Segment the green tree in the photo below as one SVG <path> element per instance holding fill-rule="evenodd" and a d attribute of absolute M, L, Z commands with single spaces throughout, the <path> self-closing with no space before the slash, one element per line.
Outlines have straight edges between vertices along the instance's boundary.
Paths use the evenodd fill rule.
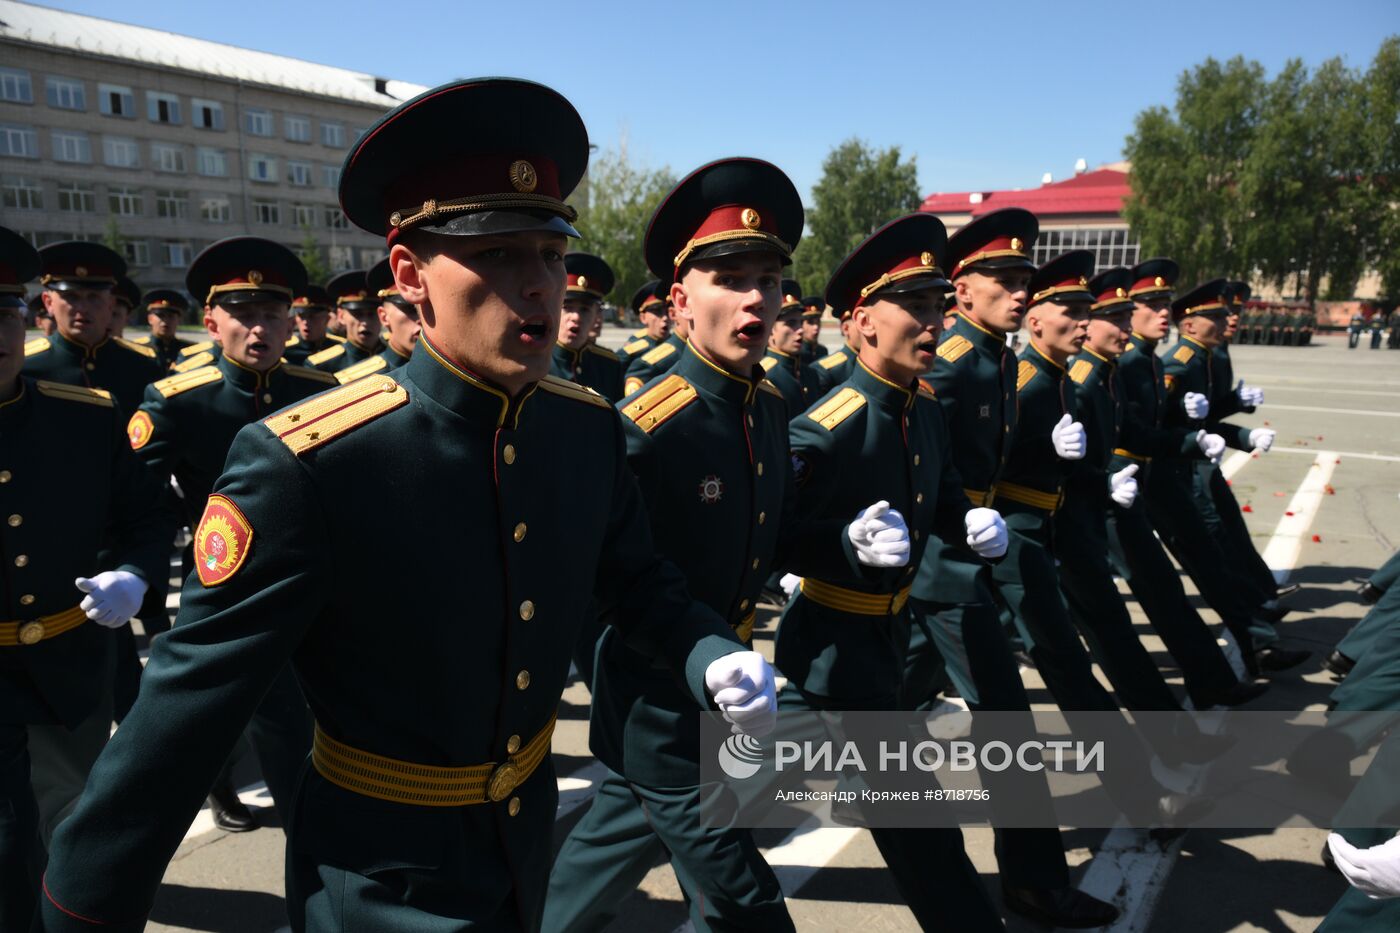
<path fill-rule="evenodd" d="M 1358 182 L 1356 200 L 1366 208 L 1359 225 L 1369 266 L 1380 274 L 1382 295 L 1386 303 L 1393 305 L 1400 297 L 1400 37 L 1390 37 L 1383 43 L 1364 78 L 1359 95 L 1360 129 L 1354 144 L 1364 152 L 1365 174 Z"/>
<path fill-rule="evenodd" d="M 109 215 L 104 230 L 101 242 L 125 259 L 127 255 L 126 248 L 126 240 L 121 231 L 115 216 Z"/>
<path fill-rule="evenodd" d="M 916 210 L 921 200 L 915 158 L 902 160 L 899 146 L 877 150 L 855 137 L 836 145 L 823 161 L 822 175 L 812 192 L 812 203 L 806 214 L 806 233 L 798 246 L 794 259 L 793 274 L 809 294 L 818 294 L 842 259 L 863 239 L 886 222 Z"/>
<path fill-rule="evenodd" d="M 634 292 L 653 277 L 646 267 L 643 246 L 647 225 L 658 204 L 677 181 L 668 168 L 650 169 L 636 164 L 629 158 L 625 144 L 616 151 L 605 151 L 590 161 L 587 189 L 587 203 L 580 206 L 580 217 L 576 226 L 582 238 L 573 245 L 576 250 L 595 254 L 605 260 L 615 273 L 616 281 L 610 300 L 619 308 L 626 307 Z"/>
<path fill-rule="evenodd" d="M 298 256 L 307 271 L 308 283 L 323 286 L 329 279 L 332 273 L 325 259 L 314 231 L 309 225 L 302 225 L 303 237 L 298 249 Z"/>

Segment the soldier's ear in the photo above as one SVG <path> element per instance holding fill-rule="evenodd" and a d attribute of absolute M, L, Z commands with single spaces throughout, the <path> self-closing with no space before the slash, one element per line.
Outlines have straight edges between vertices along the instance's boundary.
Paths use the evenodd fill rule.
<path fill-rule="evenodd" d="M 394 275 L 397 288 L 401 296 L 412 304 L 421 305 L 429 300 L 427 283 L 423 273 L 428 261 L 419 257 L 409 247 L 402 243 L 395 243 L 390 250 L 389 258 L 390 268 Z"/>

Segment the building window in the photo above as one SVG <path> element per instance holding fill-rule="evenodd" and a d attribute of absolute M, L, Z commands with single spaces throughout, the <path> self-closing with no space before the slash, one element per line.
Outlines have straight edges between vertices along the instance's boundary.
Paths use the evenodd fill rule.
<path fill-rule="evenodd" d="M 0 155 L 34 158 L 38 158 L 36 131 L 31 127 L 9 124 L 0 124 Z"/>
<path fill-rule="evenodd" d="M 354 267 L 354 251 L 352 247 L 346 246 L 332 245 L 328 251 L 329 259 L 332 271 L 339 272 L 346 271 Z"/>
<path fill-rule="evenodd" d="M 202 147 L 197 149 L 197 174 L 208 177 L 226 177 L 228 173 L 227 158 L 224 150 Z"/>
<path fill-rule="evenodd" d="M 183 147 L 171 144 L 153 142 L 151 146 L 152 166 L 158 172 L 182 173 L 186 171 L 185 153 Z"/>
<path fill-rule="evenodd" d="M 90 141 L 86 133 L 67 131 L 54 131 L 51 136 L 53 147 L 53 158 L 57 161 L 76 163 L 91 163 L 92 157 Z"/>
<path fill-rule="evenodd" d="M 358 142 L 368 131 L 368 127 L 354 127 L 352 131 L 355 141 Z"/>
<path fill-rule="evenodd" d="M 314 205 L 296 204 L 294 207 L 294 225 L 300 228 L 309 228 L 314 226 L 316 221 L 316 209 Z"/>
<path fill-rule="evenodd" d="M 43 210 L 42 187 L 35 181 L 21 177 L 6 177 L 3 183 L 3 206 L 8 209 L 21 210 Z"/>
<path fill-rule="evenodd" d="M 225 127 L 223 105 L 219 102 L 196 98 L 191 98 L 192 124 L 197 128 L 222 131 Z"/>
<path fill-rule="evenodd" d="M 349 229 L 349 225 L 348 220 L 341 210 L 335 207 L 326 207 L 324 213 L 325 225 L 329 228 L 335 230 L 345 230 Z"/>
<path fill-rule="evenodd" d="M 311 142 L 311 122 L 309 116 L 287 115 L 284 118 L 284 127 L 285 137 L 288 141 L 307 143 Z"/>
<path fill-rule="evenodd" d="M 339 185 L 341 170 L 340 166 L 330 165 L 321 165 L 322 185 L 327 188 L 336 189 Z"/>
<path fill-rule="evenodd" d="M 187 193 L 168 190 L 157 190 L 155 194 L 156 212 L 157 217 L 168 219 L 184 220 L 188 218 L 188 197 Z"/>
<path fill-rule="evenodd" d="M 165 266 L 171 268 L 183 268 L 189 266 L 192 256 L 192 251 L 190 243 L 186 241 L 162 241 L 162 259 Z"/>
<path fill-rule="evenodd" d="M 244 114 L 244 125 L 245 131 L 252 135 L 266 137 L 274 136 L 273 116 L 270 111 L 262 109 L 245 109 Z"/>
<path fill-rule="evenodd" d="M 31 77 L 28 72 L 24 70 L 8 68 L 0 68 L 0 100 L 27 104 L 33 102 Z"/>
<path fill-rule="evenodd" d="M 291 185 L 299 187 L 308 187 L 312 186 L 313 169 L 311 163 L 288 161 L 288 181 Z"/>
<path fill-rule="evenodd" d="M 126 239 L 123 243 L 125 258 L 130 265 L 145 266 L 150 266 L 150 256 L 149 243 L 144 240 L 134 240 Z"/>
<path fill-rule="evenodd" d="M 227 223 L 231 221 L 231 204 L 229 198 L 225 196 L 212 196 L 201 199 L 200 218 L 206 222 L 217 223 Z"/>
<path fill-rule="evenodd" d="M 109 209 L 111 213 L 120 216 L 141 216 L 143 212 L 143 199 L 139 189 L 117 186 L 111 186 L 108 190 Z"/>
<path fill-rule="evenodd" d="M 100 83 L 98 87 L 99 103 L 100 112 L 105 115 L 129 118 L 134 118 L 135 114 L 133 91 L 128 87 Z"/>
<path fill-rule="evenodd" d="M 95 191 L 91 185 L 74 182 L 59 183 L 57 190 L 58 200 L 58 209 L 63 212 L 84 213 L 96 213 Z"/>
<path fill-rule="evenodd" d="M 253 201 L 253 211 L 254 221 L 260 224 L 279 225 L 281 221 L 280 203 L 273 201 Z"/>
<path fill-rule="evenodd" d="M 59 109 L 82 111 L 86 110 L 85 88 L 82 82 L 71 78 L 56 76 L 48 76 L 46 80 L 46 96 L 49 106 Z"/>
<path fill-rule="evenodd" d="M 345 148 L 345 128 L 343 124 L 337 123 L 321 123 L 321 140 L 323 145 L 335 148 Z"/>
<path fill-rule="evenodd" d="M 278 181 L 277 166 L 277 160 L 272 156 L 261 154 L 250 154 L 248 164 L 248 176 L 251 180 L 263 182 L 274 182 Z"/>
<path fill-rule="evenodd" d="M 1094 254 L 1096 268 L 1102 270 L 1117 266 L 1137 264 L 1141 246 L 1128 230 L 1121 228 L 1081 228 L 1055 229 L 1042 229 L 1033 252 L 1033 260 L 1039 265 L 1068 251 L 1078 249 L 1086 249 Z"/>
<path fill-rule="evenodd" d="M 136 141 L 128 138 L 108 136 L 104 138 L 103 146 L 105 164 L 116 167 L 131 168 L 139 168 L 139 149 Z"/>
<path fill-rule="evenodd" d="M 360 251 L 361 260 L 360 267 L 368 269 L 372 267 L 385 257 L 384 251 L 374 248 L 365 248 Z"/>
<path fill-rule="evenodd" d="M 148 119 L 154 123 L 177 125 L 181 124 L 181 115 L 178 95 L 161 92 L 148 91 L 146 94 L 148 103 Z"/>

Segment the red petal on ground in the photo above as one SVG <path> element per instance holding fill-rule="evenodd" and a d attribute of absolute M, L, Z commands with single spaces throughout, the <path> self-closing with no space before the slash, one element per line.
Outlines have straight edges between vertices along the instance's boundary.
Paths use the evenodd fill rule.
<path fill-rule="evenodd" d="M 1312 535 L 1312 541 L 1315 543 L 1321 543 L 1321 536 L 1316 534 Z"/>
<path fill-rule="evenodd" d="M 1291 510 L 1287 510 L 1285 513 L 1286 516 L 1294 516 L 1295 512 Z"/>
<path fill-rule="evenodd" d="M 1242 506 L 1241 511 L 1247 513 L 1252 513 L 1253 511 L 1252 506 L 1248 504 Z"/>

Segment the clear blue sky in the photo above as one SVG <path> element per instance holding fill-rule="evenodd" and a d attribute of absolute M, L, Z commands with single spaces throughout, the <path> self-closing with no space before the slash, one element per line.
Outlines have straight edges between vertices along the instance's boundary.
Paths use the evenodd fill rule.
<path fill-rule="evenodd" d="M 917 156 L 923 192 L 1036 186 L 1045 171 L 1063 179 L 1081 156 L 1092 166 L 1117 159 L 1136 112 L 1153 104 L 1172 104 L 1179 74 L 1208 56 L 1257 58 L 1272 75 L 1290 57 L 1314 64 L 1340 54 L 1351 67 L 1366 68 L 1384 36 L 1400 32 L 1400 4 L 1393 0 L 1132 2 L 940 2 L 712 0 L 706 3 L 437 0 L 293 0 L 239 0 L 230 4 L 182 0 L 54 0 L 46 5 L 430 85 L 460 77 L 507 75 L 536 79 L 565 93 L 581 111 L 596 145 L 615 149 L 623 139 L 637 161 L 683 173 L 713 158 L 739 154 L 767 158 L 787 170 L 805 196 L 820 174 L 820 162 L 833 144 L 852 135 Z"/>

